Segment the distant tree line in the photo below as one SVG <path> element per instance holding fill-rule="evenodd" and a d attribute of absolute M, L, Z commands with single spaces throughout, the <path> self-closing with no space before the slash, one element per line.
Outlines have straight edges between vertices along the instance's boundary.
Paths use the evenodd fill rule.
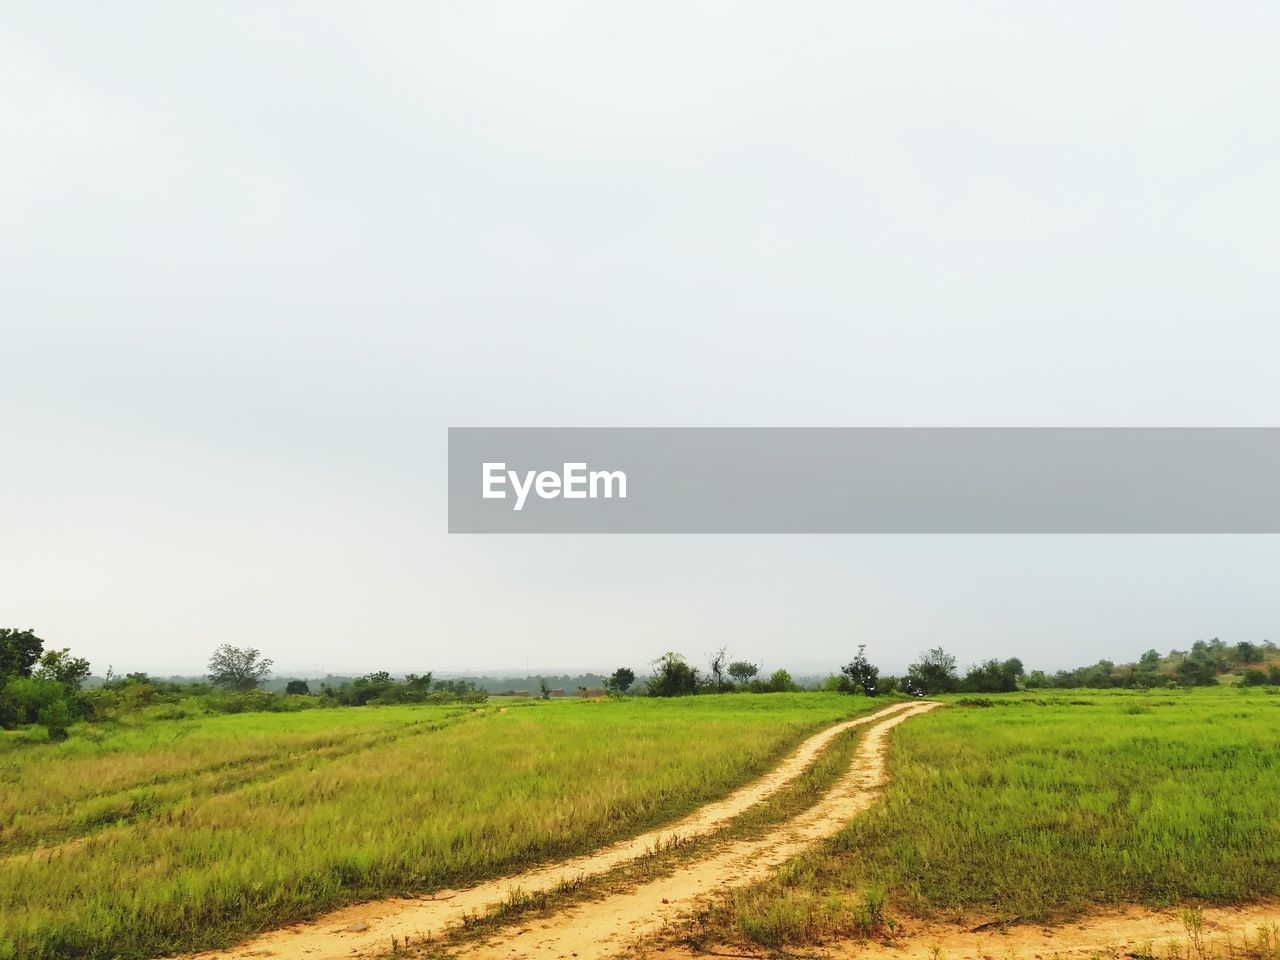
<path fill-rule="evenodd" d="M 917 696 L 951 693 L 998 693 L 1029 689 L 1192 687 L 1220 685 L 1223 674 L 1235 674 L 1236 686 L 1280 686 L 1280 652 L 1274 642 L 1241 642 L 1230 646 L 1217 638 L 1194 643 L 1189 651 L 1172 650 L 1165 657 L 1153 648 L 1135 662 L 1118 665 L 1106 658 L 1091 665 L 1048 673 L 1040 669 L 1027 672 L 1021 658 L 988 659 L 961 670 L 955 657 L 940 646 L 923 652 L 902 677 L 883 676 L 866 655 L 866 645 L 859 645 L 850 661 L 818 685 L 817 689 L 870 696 L 900 693 Z M 643 681 L 640 692 L 650 696 L 667 697 L 722 692 L 778 692 L 802 689 L 785 670 L 779 670 L 766 680 L 760 679 L 758 666 L 744 661 L 730 661 L 724 648 L 712 655 L 706 671 L 700 670 L 679 653 L 669 652 L 654 662 L 654 673 Z M 619 694 L 632 690 L 636 674 L 622 667 L 606 683 L 606 688 Z"/>
<path fill-rule="evenodd" d="M 288 711 L 311 708 L 424 703 L 482 702 L 489 691 L 474 679 L 436 679 L 430 671 L 396 677 L 386 671 L 320 682 L 317 691 L 304 679 L 273 680 L 284 693 L 263 689 L 274 663 L 255 648 L 222 644 L 212 653 L 205 679 L 191 682 L 164 681 L 140 672 L 117 676 L 110 670 L 97 688 L 84 690 L 90 663 L 64 649 L 47 649 L 33 630 L 0 628 L 0 727 L 43 726 L 52 740 L 64 739 L 77 720 L 110 720 L 147 707 L 168 707 L 156 716 L 184 717 L 189 700 L 199 709 L 221 712 Z M 1280 650 L 1270 641 L 1229 644 L 1215 638 L 1195 642 L 1189 650 L 1147 651 L 1133 663 L 1118 664 L 1106 659 L 1070 670 L 1027 672 L 1020 658 L 983 660 L 961 671 L 955 657 L 940 646 L 923 652 L 901 677 L 882 675 L 860 644 L 847 664 L 811 688 L 867 696 L 1010 692 L 1020 689 L 1133 688 L 1214 686 L 1228 679 L 1243 687 L 1280 686 Z M 803 690 L 783 668 L 763 678 L 759 664 L 731 657 L 725 647 L 712 654 L 704 670 L 673 651 L 654 660 L 652 673 L 641 679 L 630 667 L 620 667 L 609 676 L 583 675 L 577 690 L 603 689 L 615 696 L 638 693 L 658 698 L 730 692 L 769 693 Z M 541 697 L 548 698 L 554 692 L 544 676 L 536 681 Z"/>

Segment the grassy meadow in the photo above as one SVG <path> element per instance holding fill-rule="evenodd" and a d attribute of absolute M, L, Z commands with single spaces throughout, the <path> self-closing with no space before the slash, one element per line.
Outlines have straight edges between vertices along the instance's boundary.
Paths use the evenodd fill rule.
<path fill-rule="evenodd" d="M 355 901 L 476 881 L 537 862 L 573 855 L 669 820 L 765 771 L 806 734 L 835 720 L 875 710 L 885 701 L 813 693 L 524 703 L 477 706 L 408 706 L 150 719 L 131 725 L 77 728 L 65 743 L 36 743 L 12 735 L 0 740 L 0 950 L 1 958 L 147 957 L 231 943 L 251 933 Z"/>
<path fill-rule="evenodd" d="M 787 865 L 774 878 L 725 899 L 703 919 L 694 937 L 751 941 L 772 946 L 809 943 L 868 932 L 896 913 L 969 922 L 1062 919 L 1097 905 L 1127 902 L 1159 906 L 1181 903 L 1233 904 L 1280 895 L 1280 697 L 1272 692 L 1221 687 L 1195 690 L 1123 691 L 1078 690 L 941 698 L 950 705 L 895 729 L 886 798 L 830 841 Z"/>

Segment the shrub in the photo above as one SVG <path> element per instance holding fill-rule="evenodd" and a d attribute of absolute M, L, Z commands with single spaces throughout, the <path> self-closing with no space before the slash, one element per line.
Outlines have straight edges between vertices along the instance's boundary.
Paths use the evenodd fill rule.
<path fill-rule="evenodd" d="M 647 681 L 647 691 L 649 696 L 667 697 L 689 695 L 697 692 L 699 679 L 697 669 L 690 666 L 679 653 L 669 652 L 655 661 L 656 673 Z"/>
<path fill-rule="evenodd" d="M 790 692 L 797 691 L 801 689 L 798 685 L 794 683 L 791 676 L 787 670 L 783 669 L 779 669 L 772 674 L 766 683 L 764 688 L 766 692 Z"/>
<path fill-rule="evenodd" d="M 39 724 L 43 725 L 46 729 L 50 740 L 59 741 L 67 739 L 69 735 L 68 728 L 72 721 L 72 713 L 68 701 L 62 697 L 47 703 L 39 709 L 36 719 Z"/>

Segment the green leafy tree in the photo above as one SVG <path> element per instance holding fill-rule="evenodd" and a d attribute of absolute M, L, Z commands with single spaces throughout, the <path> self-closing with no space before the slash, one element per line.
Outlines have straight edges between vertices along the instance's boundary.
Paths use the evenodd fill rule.
<path fill-rule="evenodd" d="M 1242 663 L 1257 663 L 1261 661 L 1263 657 L 1263 652 L 1261 647 L 1246 640 L 1236 644 L 1235 648 L 1238 660 Z"/>
<path fill-rule="evenodd" d="M 749 683 L 756 678 L 759 672 L 759 665 L 745 661 L 733 661 L 728 666 L 728 672 L 735 682 L 739 684 L 744 685 Z"/>
<path fill-rule="evenodd" d="M 690 665 L 679 653 L 669 652 L 654 661 L 655 673 L 646 683 L 648 696 L 670 697 L 689 695 L 697 693 L 699 678 L 698 670 Z"/>
<path fill-rule="evenodd" d="M 1209 657 L 1197 657 L 1193 655 L 1186 658 L 1179 664 L 1177 672 L 1179 684 L 1183 686 L 1213 686 L 1218 684 L 1216 663 Z"/>
<path fill-rule="evenodd" d="M 256 689 L 269 675 L 273 660 L 262 657 L 259 650 L 255 648 L 239 648 L 226 643 L 217 648 L 211 656 L 208 667 L 208 676 L 211 683 L 217 686 L 236 691 L 246 691 Z"/>
<path fill-rule="evenodd" d="M 792 692 L 800 689 L 793 681 L 789 672 L 784 669 L 778 669 L 769 677 L 764 686 L 765 692 Z"/>
<path fill-rule="evenodd" d="M 32 675 L 33 668 L 39 660 L 43 649 L 43 642 L 31 629 L 24 630 L 0 628 L 0 684 L 11 677 L 28 677 Z"/>
<path fill-rule="evenodd" d="M 626 667 L 619 667 L 605 682 L 606 689 L 617 694 L 625 694 L 635 682 L 635 672 Z"/>
<path fill-rule="evenodd" d="M 918 662 L 910 665 L 905 681 L 906 690 L 916 696 L 954 692 L 959 688 L 959 680 L 956 669 L 956 659 L 941 647 L 935 647 L 922 654 Z"/>
<path fill-rule="evenodd" d="M 845 688 L 849 692 L 862 693 L 870 697 L 876 696 L 878 692 L 879 674 L 878 668 L 871 664 L 865 654 L 865 644 L 860 644 L 852 661 L 841 668 L 841 672 L 848 682 Z"/>
<path fill-rule="evenodd" d="M 302 679 L 289 680 L 284 691 L 288 695 L 309 695 L 311 692 L 307 681 Z"/>
<path fill-rule="evenodd" d="M 51 650 L 44 652 L 40 659 L 38 668 L 32 674 L 41 679 L 49 680 L 78 690 L 91 671 L 88 659 L 71 656 L 68 648 L 57 650 Z"/>
<path fill-rule="evenodd" d="M 1024 672 L 1023 664 L 1017 657 L 1002 661 L 993 658 L 970 668 L 961 684 L 962 689 L 969 692 L 1011 692 L 1016 690 Z"/>

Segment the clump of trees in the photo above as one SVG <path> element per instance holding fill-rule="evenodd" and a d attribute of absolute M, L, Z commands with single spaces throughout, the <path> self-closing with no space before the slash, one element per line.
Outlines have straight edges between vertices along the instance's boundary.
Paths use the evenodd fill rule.
<path fill-rule="evenodd" d="M 89 672 L 89 661 L 71 655 L 69 649 L 44 650 L 44 641 L 30 629 L 0 628 L 0 727 L 10 728 L 34 723 L 45 727 L 51 740 L 61 740 L 67 738 L 69 725 L 88 714 L 89 706 L 80 689 Z"/>
<path fill-rule="evenodd" d="M 487 691 L 466 680 L 434 680 L 431 672 L 421 674 L 409 673 L 402 679 L 395 679 L 388 671 L 377 671 L 338 686 L 322 685 L 320 692 L 322 705 L 348 706 L 381 705 L 419 703 L 483 702 L 488 696 Z"/>
<path fill-rule="evenodd" d="M 734 691 L 758 693 L 799 691 L 804 688 L 795 683 L 787 669 L 777 669 L 766 679 L 759 678 L 759 666 L 743 661 L 729 661 L 727 651 L 723 648 L 712 655 L 706 674 L 693 666 L 679 653 L 669 652 L 654 661 L 654 672 L 645 682 L 644 691 L 648 696 L 667 697 Z"/>

